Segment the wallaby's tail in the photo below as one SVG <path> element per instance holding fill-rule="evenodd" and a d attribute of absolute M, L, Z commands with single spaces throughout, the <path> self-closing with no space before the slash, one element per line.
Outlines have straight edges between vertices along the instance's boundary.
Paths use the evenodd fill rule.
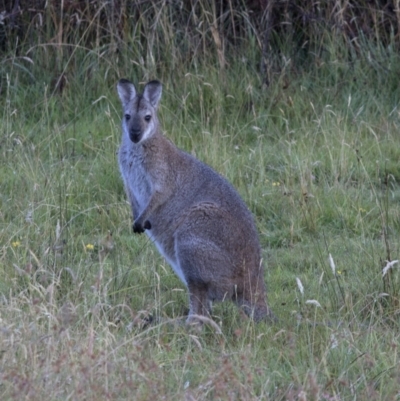
<path fill-rule="evenodd" d="M 264 321 L 264 320 L 276 323 L 277 319 L 271 309 L 267 305 L 265 301 L 259 302 L 255 304 L 251 304 L 246 301 L 239 305 L 247 315 L 251 318 L 256 322 Z"/>

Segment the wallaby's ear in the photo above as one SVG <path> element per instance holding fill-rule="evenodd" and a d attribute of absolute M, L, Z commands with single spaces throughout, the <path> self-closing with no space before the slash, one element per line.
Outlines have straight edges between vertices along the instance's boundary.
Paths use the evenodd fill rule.
<path fill-rule="evenodd" d="M 123 106 L 124 107 L 132 100 L 135 98 L 136 94 L 136 90 L 134 85 L 128 80 L 124 79 L 120 79 L 118 82 L 117 87 L 118 93 Z"/>
<path fill-rule="evenodd" d="M 151 103 L 154 108 L 157 108 L 160 100 L 161 99 L 162 89 L 162 83 L 156 80 L 154 80 L 147 83 L 144 89 L 143 95 L 145 99 Z"/>

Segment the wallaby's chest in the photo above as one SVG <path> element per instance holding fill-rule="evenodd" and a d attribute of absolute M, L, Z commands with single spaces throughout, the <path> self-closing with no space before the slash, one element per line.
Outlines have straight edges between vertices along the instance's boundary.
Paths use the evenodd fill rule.
<path fill-rule="evenodd" d="M 149 172 L 145 169 L 144 156 L 139 152 L 135 152 L 125 146 L 121 146 L 119 153 L 119 160 L 120 168 L 125 184 L 129 190 L 135 197 L 140 206 L 144 207 L 147 203 L 151 195 L 152 187 Z"/>

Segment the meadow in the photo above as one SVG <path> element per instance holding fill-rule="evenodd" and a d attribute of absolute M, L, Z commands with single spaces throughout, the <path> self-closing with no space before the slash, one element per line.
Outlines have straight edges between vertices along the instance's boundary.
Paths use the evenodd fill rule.
<path fill-rule="evenodd" d="M 170 22 L 170 11 L 166 5 L 157 16 L 157 24 L 151 25 L 154 15 L 149 12 L 123 42 L 110 33 L 90 47 L 64 25 L 63 40 L 53 42 L 45 36 L 36 43 L 28 34 L 22 47 L 5 49 L 0 64 L 0 399 L 5 400 L 330 400 L 396 400 L 400 398 L 399 346 L 400 342 L 400 264 L 400 126 L 399 87 L 400 57 L 393 43 L 386 45 L 366 40 L 355 50 L 332 32 L 324 33 L 320 52 L 306 58 L 282 42 L 281 51 L 271 56 L 268 85 L 258 73 L 260 43 L 251 31 L 243 44 L 222 48 L 214 31 L 202 25 L 196 52 L 183 40 L 177 44 Z M 206 324 L 202 333 L 190 331 L 183 322 L 188 311 L 187 291 L 147 237 L 132 234 L 132 221 L 116 159 L 121 133 L 121 109 L 115 88 L 118 78 L 128 78 L 140 86 L 151 79 L 160 79 L 164 86 L 159 116 L 165 135 L 178 146 L 215 168 L 235 186 L 253 213 L 262 245 L 269 304 L 279 320 L 275 323 L 252 323 L 232 303 L 215 304 L 212 323 Z M 154 34 L 143 41 L 142 32 Z"/>

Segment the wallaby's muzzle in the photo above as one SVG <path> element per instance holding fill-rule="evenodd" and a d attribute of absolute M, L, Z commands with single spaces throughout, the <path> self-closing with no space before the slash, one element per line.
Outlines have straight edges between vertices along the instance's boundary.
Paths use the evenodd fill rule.
<path fill-rule="evenodd" d="M 138 143 L 140 140 L 142 136 L 142 133 L 140 129 L 132 129 L 134 128 L 130 129 L 129 134 L 130 140 L 134 143 Z"/>

